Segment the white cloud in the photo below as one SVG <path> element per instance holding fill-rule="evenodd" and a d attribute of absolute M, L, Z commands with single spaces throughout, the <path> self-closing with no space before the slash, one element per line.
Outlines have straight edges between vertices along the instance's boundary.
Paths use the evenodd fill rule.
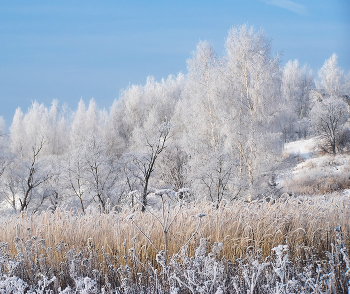
<path fill-rule="evenodd" d="M 287 9 L 296 13 L 304 15 L 307 13 L 307 10 L 305 6 L 301 4 L 296 3 L 290 0 L 259 0 L 268 4 L 277 6 L 283 8 Z"/>

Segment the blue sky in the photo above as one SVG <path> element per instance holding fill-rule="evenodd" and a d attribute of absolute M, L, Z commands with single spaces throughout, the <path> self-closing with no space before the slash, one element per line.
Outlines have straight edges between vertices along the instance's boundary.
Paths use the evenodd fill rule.
<path fill-rule="evenodd" d="M 333 52 L 337 53 L 339 64 L 347 73 L 350 69 L 350 0 L 242 0 L 190 1 L 186 0 L 168 1 L 135 1 L 131 0 L 97 1 L 86 0 L 82 1 L 32 1 L 2 0 L 0 4 L 0 116 L 4 117 L 9 127 L 16 108 L 21 107 L 24 113 L 34 100 L 49 106 L 53 99 L 58 99 L 61 105 L 66 102 L 74 111 L 81 97 L 87 103 L 93 96 L 100 108 L 108 109 L 121 90 L 131 84 L 144 84 L 148 75 L 152 75 L 158 80 L 171 74 L 186 73 L 186 62 L 200 40 L 210 41 L 219 55 L 224 55 L 224 45 L 228 30 L 232 27 L 244 24 L 253 25 L 258 31 L 261 27 L 272 40 L 272 54 L 283 51 L 282 65 L 290 59 L 298 59 L 302 65 L 308 63 L 316 75 L 323 63 Z"/>

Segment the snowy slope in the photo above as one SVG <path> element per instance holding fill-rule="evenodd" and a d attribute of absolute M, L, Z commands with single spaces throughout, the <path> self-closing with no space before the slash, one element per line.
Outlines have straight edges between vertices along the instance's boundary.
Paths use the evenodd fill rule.
<path fill-rule="evenodd" d="M 301 140 L 293 142 L 287 143 L 284 146 L 284 152 L 283 150 L 284 155 L 292 155 L 299 156 L 306 160 L 312 157 L 314 157 L 315 153 L 316 145 L 316 139 L 314 138 L 310 138 L 312 139 Z"/>
<path fill-rule="evenodd" d="M 312 138 L 305 140 L 301 140 L 285 144 L 284 150 L 283 154 L 284 158 L 288 158 L 291 165 L 289 168 L 280 171 L 279 176 L 279 182 L 280 186 L 285 188 L 285 190 L 303 194 L 320 194 L 333 192 L 342 190 L 345 191 L 350 185 L 350 157 L 348 154 L 344 154 L 330 155 L 332 154 L 321 155 L 317 150 L 316 138 Z"/>

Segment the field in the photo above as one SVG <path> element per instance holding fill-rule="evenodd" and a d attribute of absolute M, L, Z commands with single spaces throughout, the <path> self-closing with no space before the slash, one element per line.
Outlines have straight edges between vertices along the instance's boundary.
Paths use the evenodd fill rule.
<path fill-rule="evenodd" d="M 216 293 L 276 294 L 307 293 L 350 293 L 350 143 L 350 77 L 338 65 L 338 56 L 334 53 L 318 71 L 318 78 L 314 77 L 310 69 L 291 59 L 282 67 L 280 54 L 272 55 L 272 43 L 262 30 L 257 31 L 245 24 L 229 29 L 223 56 L 218 56 L 210 42 L 200 41 L 187 63 L 187 71 L 158 81 L 150 75 L 144 85 L 130 85 L 122 90 L 109 108 L 100 109 L 93 97 L 86 106 L 82 97 L 74 111 L 54 100 L 50 108 L 34 100 L 26 113 L 17 107 L 9 130 L 0 116 L 0 294 L 34 293 L 57 294 L 80 293 L 157 293 Z M 290 3 L 294 1 L 262 1 Z"/>
<path fill-rule="evenodd" d="M 1 247 L 0 252 L 0 268 L 3 276 L 0 282 L 0 292 L 7 287 L 23 287 L 28 290 L 58 293 L 73 293 L 69 289 L 81 289 L 82 293 L 99 293 L 103 291 L 114 293 L 247 293 L 274 293 L 274 289 L 280 289 L 282 293 L 295 293 L 299 291 L 306 293 L 346 293 L 350 276 L 344 274 L 350 266 L 346 249 L 350 247 L 350 203 L 348 194 L 334 193 L 326 196 L 296 197 L 285 194 L 278 200 L 264 199 L 248 203 L 240 200 L 230 203 L 222 202 L 218 209 L 210 203 L 195 204 L 191 203 L 174 204 L 169 210 L 168 224 L 164 226 L 168 213 L 157 215 L 162 210 L 149 210 L 145 212 L 126 210 L 119 212 L 102 213 L 92 209 L 84 215 L 65 209 L 60 209 L 29 215 L 23 214 L 1 219 L 0 232 Z M 213 278 L 213 265 L 218 272 Z M 168 255 L 163 254 L 166 242 Z M 170 229 L 164 235 L 164 227 Z M 282 277 L 278 268 L 283 269 Z M 316 286 L 319 292 L 313 292 Z M 13 281 L 14 277 L 21 279 Z"/>

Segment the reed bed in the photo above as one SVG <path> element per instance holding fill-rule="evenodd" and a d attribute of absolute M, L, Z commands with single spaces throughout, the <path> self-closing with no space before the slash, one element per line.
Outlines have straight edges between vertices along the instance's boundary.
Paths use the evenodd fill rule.
<path fill-rule="evenodd" d="M 210 203 L 188 203 L 182 206 L 169 231 L 168 244 L 168 256 L 176 254 L 187 241 L 191 239 L 188 245 L 190 254 L 194 254 L 201 238 L 206 238 L 211 245 L 217 242 L 223 243 L 222 255 L 231 261 L 244 255 L 247 247 L 261 248 L 263 256 L 271 255 L 271 249 L 281 244 L 289 245 L 291 259 L 296 257 L 300 246 L 309 247 L 322 259 L 334 241 L 334 227 L 342 226 L 346 246 L 350 248 L 350 197 L 337 194 L 332 195 L 308 197 L 283 197 L 277 200 L 264 199 L 248 203 L 240 200 L 229 203 L 223 201 L 218 209 Z M 125 209 L 121 212 L 100 213 L 97 209 L 90 209 L 83 215 L 70 210 L 61 208 L 54 211 L 45 211 L 33 214 L 23 214 L 0 218 L 0 242 L 8 242 L 10 254 L 16 254 L 14 241 L 16 237 L 25 241 L 34 236 L 45 240 L 46 247 L 56 248 L 60 243 L 69 248 L 74 248 L 78 251 L 83 249 L 91 243 L 95 247 L 96 251 L 102 253 L 102 246 L 107 253 L 120 257 L 121 264 L 126 249 L 134 246 L 140 261 L 149 260 L 155 262 L 156 251 L 144 235 L 148 236 L 158 249 L 164 249 L 164 239 L 162 229 L 155 217 L 148 212 L 144 213 L 130 209 Z M 58 263 L 63 257 L 56 251 L 53 257 Z M 133 212 L 133 221 L 142 230 L 142 234 L 128 217 Z M 180 206 L 174 206 L 169 213 L 174 214 Z M 161 216 L 160 211 L 153 210 L 153 214 Z M 204 217 L 196 217 L 201 213 L 205 213 Z"/>

